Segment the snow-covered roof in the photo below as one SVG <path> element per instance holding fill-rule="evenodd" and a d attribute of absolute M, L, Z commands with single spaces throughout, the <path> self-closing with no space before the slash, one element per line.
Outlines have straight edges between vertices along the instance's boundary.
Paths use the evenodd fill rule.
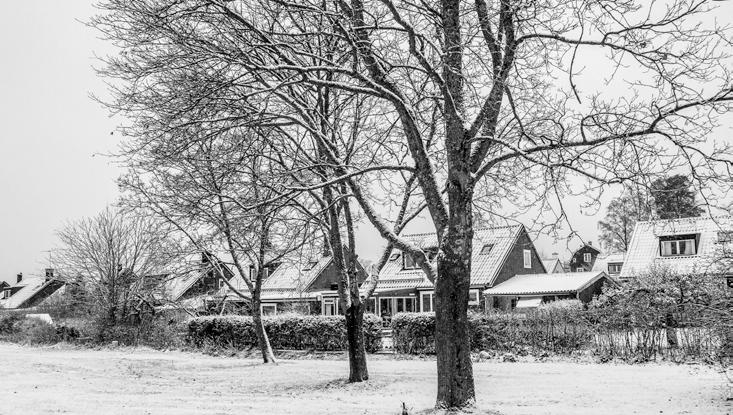
<path fill-rule="evenodd" d="M 472 260 L 471 285 L 490 285 L 495 280 L 515 242 L 523 229 L 522 225 L 485 228 L 474 230 Z M 394 249 L 389 260 L 380 273 L 376 292 L 413 288 L 431 288 L 432 284 L 421 269 L 403 269 L 403 263 L 402 252 L 398 249 Z M 403 237 L 408 243 L 423 249 L 438 247 L 437 237 L 435 233 L 420 234 L 404 235 Z M 491 248 L 484 249 L 487 245 Z"/>
<path fill-rule="evenodd" d="M 165 288 L 167 299 L 171 301 L 177 301 L 198 281 L 205 276 L 209 269 L 199 268 L 197 269 L 192 269 L 176 275 L 169 279 L 166 283 L 166 288 Z"/>
<path fill-rule="evenodd" d="M 328 267 L 332 260 L 331 256 L 320 256 L 319 258 L 307 259 L 309 258 L 291 259 L 282 262 L 262 283 L 261 300 L 286 299 L 299 299 L 312 298 L 314 293 L 308 292 L 310 286 L 321 273 Z M 229 281 L 235 288 L 244 294 L 249 295 L 248 287 L 240 275 L 237 275 Z M 228 287 L 224 286 L 220 294 L 231 296 L 235 296 Z"/>
<path fill-rule="evenodd" d="M 604 271 L 608 272 L 608 264 L 616 264 L 620 263 L 623 264 L 625 260 L 625 253 L 613 253 L 597 257 L 593 267 L 591 271 Z"/>
<path fill-rule="evenodd" d="M 517 275 L 506 281 L 484 291 L 484 295 L 541 295 L 571 293 L 581 291 L 588 286 L 607 276 L 605 272 L 592 271 L 592 272 L 559 273 L 549 274 L 531 274 Z"/>
<path fill-rule="evenodd" d="M 733 243 L 730 238 L 733 227 L 733 216 L 720 216 L 718 217 L 701 217 L 637 222 L 621 273 L 620 278 L 630 278 L 639 273 L 645 272 L 654 266 L 661 266 L 676 272 L 689 273 L 729 273 L 733 272 L 730 264 L 718 260 L 723 253 L 733 252 Z M 696 255 L 660 256 L 660 237 L 668 237 L 678 235 L 697 235 Z"/>
<path fill-rule="evenodd" d="M 563 267 L 561 261 L 557 258 L 544 258 L 540 261 L 542 261 L 543 266 L 547 273 L 554 273 L 555 268 L 556 269 L 563 270 Z"/>
<path fill-rule="evenodd" d="M 9 309 L 13 309 L 21 307 L 43 289 L 52 285 L 56 285 L 59 287 L 54 287 L 54 291 L 64 285 L 61 281 L 54 279 L 47 279 L 44 277 L 26 277 L 21 282 L 14 285 L 10 288 L 21 288 L 8 298 L 0 300 L 0 308 Z"/>

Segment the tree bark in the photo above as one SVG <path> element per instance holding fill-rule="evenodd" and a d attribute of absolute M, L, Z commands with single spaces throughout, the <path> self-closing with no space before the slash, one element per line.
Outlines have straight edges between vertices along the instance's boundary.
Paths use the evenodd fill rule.
<path fill-rule="evenodd" d="M 467 314 L 470 283 L 472 240 L 473 235 L 471 202 L 472 194 L 470 187 L 456 186 L 449 189 L 450 223 L 441 245 L 441 253 L 438 259 L 438 276 L 435 283 L 436 319 L 436 349 L 438 381 L 438 390 L 436 404 L 436 408 L 459 408 L 470 407 L 475 404 L 475 393 L 470 352 L 469 327 Z"/>
<path fill-rule="evenodd" d="M 348 343 L 349 365 L 350 374 L 349 375 L 349 382 L 362 382 L 369 379 L 367 364 L 363 326 L 364 308 L 364 304 L 360 302 L 357 304 L 352 301 L 352 305 L 345 311 L 346 324 Z"/>
<path fill-rule="evenodd" d="M 276 362 L 262 319 L 260 304 L 259 299 L 253 299 L 253 308 L 252 313 L 254 328 L 258 341 L 258 345 L 260 349 L 263 361 L 263 363 L 276 363 Z"/>

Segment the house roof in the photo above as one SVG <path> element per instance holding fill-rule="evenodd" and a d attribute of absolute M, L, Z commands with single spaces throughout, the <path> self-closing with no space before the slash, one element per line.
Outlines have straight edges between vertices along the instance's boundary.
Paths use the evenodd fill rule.
<path fill-rule="evenodd" d="M 626 253 L 612 253 L 614 254 L 609 254 L 602 256 L 598 256 L 591 271 L 608 271 L 608 263 L 624 263 Z"/>
<path fill-rule="evenodd" d="M 21 307 L 43 289 L 51 285 L 56 284 L 60 285 L 55 289 L 57 289 L 64 285 L 59 280 L 53 279 L 47 279 L 44 277 L 26 277 L 19 283 L 12 286 L 13 288 L 22 287 L 7 299 L 0 300 L 0 308 L 9 309 L 13 309 Z"/>
<path fill-rule="evenodd" d="M 301 299 L 313 297 L 313 293 L 307 292 L 309 287 L 315 280 L 332 261 L 332 257 L 328 256 L 320 256 L 320 258 L 312 260 L 291 260 L 283 261 L 262 283 L 261 300 L 286 299 Z M 243 294 L 249 294 L 247 286 L 240 275 L 237 275 L 229 281 L 236 289 L 242 291 Z M 231 290 L 225 285 L 222 289 L 221 294 L 225 295 Z"/>
<path fill-rule="evenodd" d="M 553 273 L 553 271 L 558 265 L 561 270 L 563 270 L 563 267 L 561 261 L 557 258 L 546 258 L 541 260 L 544 268 L 545 269 L 547 273 Z"/>
<path fill-rule="evenodd" d="M 702 217 L 678 219 L 637 222 L 620 277 L 629 278 L 638 273 L 647 271 L 650 267 L 657 266 L 666 267 L 674 272 L 691 273 L 720 272 L 727 273 L 731 272 L 731 264 L 724 264 L 717 260 L 724 251 L 731 252 L 733 248 L 733 242 L 719 242 L 718 232 L 722 231 L 727 232 L 733 231 L 733 216 L 720 216 L 718 217 Z M 659 238 L 665 236 L 683 235 L 694 234 L 699 235 L 699 241 L 696 255 L 665 257 L 661 257 L 659 253 Z"/>
<path fill-rule="evenodd" d="M 485 228 L 474 230 L 472 261 L 471 285 L 490 285 L 495 280 L 515 242 L 520 234 L 524 229 L 522 225 Z M 433 286 L 421 269 L 403 269 L 403 255 L 399 249 L 394 249 L 389 260 L 379 274 L 379 280 L 376 290 L 378 292 L 389 291 L 410 288 L 429 288 Z M 439 246 L 435 232 L 422 234 L 404 235 L 403 237 L 408 243 L 423 249 Z M 488 253 L 481 253 L 485 245 L 494 245 Z"/>
<path fill-rule="evenodd" d="M 530 274 L 518 275 L 492 288 L 485 290 L 483 294 L 490 295 L 538 295 L 551 294 L 572 293 L 580 291 L 586 287 L 602 278 L 607 277 L 607 273 L 600 271 L 595 271 L 591 272 L 560 273 L 550 274 Z"/>

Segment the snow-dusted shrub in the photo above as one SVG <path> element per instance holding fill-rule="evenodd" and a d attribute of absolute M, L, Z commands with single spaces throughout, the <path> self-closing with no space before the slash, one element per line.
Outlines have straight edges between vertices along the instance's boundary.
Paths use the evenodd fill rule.
<path fill-rule="evenodd" d="M 293 314 L 283 314 L 274 316 L 263 316 L 263 323 L 272 347 L 276 349 L 313 350 L 330 351 L 346 349 L 347 345 L 345 318 L 341 316 L 328 316 Z M 188 321 L 188 340 L 192 345 L 201 346 L 211 342 L 224 347 L 233 347 L 239 349 L 257 346 L 257 341 L 252 318 L 248 316 L 207 316 L 194 318 Z M 378 350 L 380 342 L 381 319 L 371 314 L 365 314 L 363 327 L 365 336 L 365 348 L 370 352 Z"/>

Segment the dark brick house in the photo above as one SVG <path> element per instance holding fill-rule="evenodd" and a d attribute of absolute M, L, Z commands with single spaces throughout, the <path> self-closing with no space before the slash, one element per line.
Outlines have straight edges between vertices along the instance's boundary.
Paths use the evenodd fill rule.
<path fill-rule="evenodd" d="M 592 242 L 588 242 L 575 251 L 572 256 L 569 264 L 571 272 L 586 272 L 592 270 L 597 258 L 601 252 L 600 250 L 592 245 Z"/>
<path fill-rule="evenodd" d="M 546 272 L 532 241 L 523 225 L 475 229 L 474 234 L 472 260 L 472 267 L 469 306 L 475 309 L 481 309 L 485 306 L 482 300 L 482 291 L 508 280 L 517 274 L 533 274 Z M 429 312 L 434 311 L 433 297 L 434 293 L 433 285 L 409 254 L 395 249 L 379 275 L 379 280 L 373 296 L 367 304 L 367 310 L 386 317 L 399 312 Z M 434 249 L 437 253 L 437 237 L 435 233 L 403 235 L 408 242 L 429 252 Z"/>

